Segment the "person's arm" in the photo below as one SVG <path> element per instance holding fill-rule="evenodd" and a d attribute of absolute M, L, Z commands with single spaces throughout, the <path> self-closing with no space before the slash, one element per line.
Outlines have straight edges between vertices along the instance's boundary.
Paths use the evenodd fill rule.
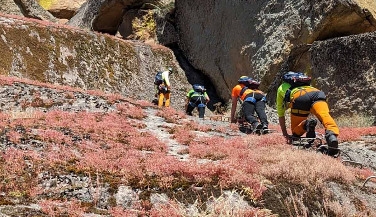
<path fill-rule="evenodd" d="M 155 97 L 157 97 L 159 93 L 159 85 L 154 85 L 155 87 Z"/>
<path fill-rule="evenodd" d="M 281 117 L 279 117 L 279 123 L 283 136 L 285 137 L 286 143 L 291 143 L 291 136 L 288 134 L 286 125 L 285 116 Z"/>
<path fill-rule="evenodd" d="M 190 99 L 192 91 L 191 89 L 190 92 L 189 90 L 186 96 L 186 99 L 185 110 L 187 110 L 189 102 L 190 102 Z"/>
<path fill-rule="evenodd" d="M 188 106 L 190 101 L 191 100 L 187 97 L 186 103 L 185 106 L 185 111 L 187 111 Z"/>
<path fill-rule="evenodd" d="M 168 71 L 164 71 L 166 72 L 163 72 L 162 77 L 167 88 L 169 91 L 171 88 L 171 87 L 169 79 L 169 75 Z"/>
<path fill-rule="evenodd" d="M 204 94 L 206 102 L 207 104 L 210 100 L 210 99 L 206 92 Z"/>
<path fill-rule="evenodd" d="M 287 131 L 285 115 L 285 104 L 284 97 L 285 93 L 289 87 L 283 84 L 278 88 L 277 92 L 277 96 L 276 103 L 277 111 L 279 119 L 279 124 L 283 135 L 286 139 L 287 142 L 289 142 L 290 136 Z"/>
<path fill-rule="evenodd" d="M 286 123 L 285 116 L 281 117 L 279 117 L 279 123 L 283 136 L 287 137 L 289 136 L 287 132 Z"/>
<path fill-rule="evenodd" d="M 231 115 L 231 123 L 236 123 L 237 121 L 236 117 L 235 119 L 235 114 L 237 106 L 237 97 L 233 96 L 232 95 L 232 100 Z"/>

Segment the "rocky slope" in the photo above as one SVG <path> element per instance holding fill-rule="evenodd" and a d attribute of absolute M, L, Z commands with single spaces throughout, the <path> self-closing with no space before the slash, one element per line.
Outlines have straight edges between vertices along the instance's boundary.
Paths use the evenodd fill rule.
<path fill-rule="evenodd" d="M 294 178 L 270 177 L 263 181 L 266 188 L 260 199 L 252 200 L 246 197 L 246 190 L 241 191 L 228 189 L 219 194 L 214 189 L 210 190 L 210 185 L 196 183 L 192 183 L 192 188 L 178 187 L 172 192 L 166 192 L 161 189 L 147 189 L 129 185 L 112 183 L 112 179 L 116 180 L 116 176 L 110 178 L 102 172 L 97 172 L 97 185 L 88 171 L 82 174 L 74 169 L 74 163 L 70 166 L 69 173 L 58 168 L 40 171 L 35 168 L 38 185 L 44 193 L 37 196 L 18 194 L 2 188 L 0 214 L 10 216 L 45 216 L 53 214 L 60 216 L 66 214 L 75 216 L 80 209 L 86 216 L 133 216 L 134 214 L 112 211 L 115 206 L 126 210 L 131 208 L 132 204 L 142 201 L 149 201 L 148 209 L 152 210 L 164 205 L 171 205 L 170 199 L 176 199 L 187 206 L 175 206 L 180 216 L 199 216 L 216 215 L 210 207 L 210 198 L 217 202 L 225 200 L 226 204 L 216 204 L 224 209 L 230 209 L 239 216 L 253 216 L 239 211 L 250 209 L 253 205 L 260 211 L 251 211 L 262 216 L 272 216 L 276 213 L 280 216 L 294 215 L 325 216 L 373 216 L 376 202 L 375 195 L 376 184 L 371 180 L 365 184 L 365 179 L 376 171 L 376 144 L 375 129 L 360 141 L 341 142 L 340 146 L 343 152 L 341 158 L 332 160 L 328 157 L 308 151 L 298 151 L 294 148 L 285 144 L 282 150 L 268 142 L 274 143 L 274 138 L 280 142 L 283 137 L 278 132 L 262 136 L 246 135 L 240 132 L 227 122 L 209 120 L 210 116 L 203 120 L 181 116 L 175 117 L 160 116 L 159 109 L 146 104 L 142 107 L 145 115 L 128 117 L 133 126 L 142 126 L 138 129 L 144 136 L 152 135 L 166 147 L 166 158 L 172 157 L 181 162 L 205 164 L 218 161 L 223 157 L 215 158 L 220 152 L 211 157 L 199 158 L 189 151 L 191 139 L 182 141 L 172 132 L 187 124 L 199 128 L 191 131 L 196 139 L 208 137 L 215 140 L 219 137 L 228 138 L 243 138 L 250 141 L 266 138 L 259 144 L 268 148 L 270 159 L 263 163 L 264 168 L 272 172 L 273 167 L 278 168 L 280 163 L 286 170 L 283 174 L 288 175 L 303 162 L 309 159 L 314 160 L 316 167 L 307 167 L 303 170 L 321 174 L 320 161 L 333 166 L 347 165 L 339 170 L 348 172 L 363 167 L 368 174 L 346 184 L 342 181 L 344 174 L 331 181 L 325 181 L 321 187 L 320 181 L 313 182 L 316 186 L 295 183 Z M 0 89 L 1 113 L 3 118 L 10 114 L 9 124 L 3 125 L 0 145 L 4 158 L 14 149 L 28 152 L 32 151 L 48 153 L 49 140 L 38 139 L 38 127 L 33 129 L 26 128 L 28 119 L 32 120 L 38 110 L 48 114 L 54 111 L 64 111 L 68 114 L 89 114 L 102 114 L 101 118 L 121 110 L 120 104 L 140 106 L 140 102 L 114 95 L 107 95 L 99 91 L 86 91 L 65 86 L 59 86 L 15 78 L 1 77 L 2 84 Z M 85 140 L 94 142 L 89 134 L 76 134 L 74 127 L 81 122 L 77 119 L 63 128 L 64 134 L 70 136 L 74 143 L 70 145 L 73 151 L 75 144 L 85 144 Z M 25 132 L 30 135 L 18 141 L 10 137 L 13 125 L 18 126 L 13 129 L 20 133 Z M 66 207 L 75 200 L 81 201 L 74 211 Z M 48 206 L 40 201 L 42 199 L 56 201 Z M 68 200 L 64 203 L 55 204 L 63 198 Z M 54 208 L 54 212 L 46 210 L 45 206 Z M 222 216 L 234 216 L 223 211 Z M 321 170 L 331 172 L 330 166 Z M 250 150 L 261 148 L 250 145 Z M 203 200 L 198 204 L 194 203 L 195 200 Z M 152 144 L 150 140 L 142 145 Z M 69 164 L 63 160 L 60 165 Z M 259 174 L 264 176 L 269 173 L 265 172 Z M 155 152 L 150 149 L 146 153 Z M 329 201 L 323 203 L 322 198 Z M 217 149 L 222 144 L 217 143 Z M 285 153 L 281 157 L 278 153 Z M 323 193 L 320 188 L 326 189 Z M 293 156 L 299 156 L 296 160 Z M 285 158 L 290 159 L 286 163 Z M 109 152 L 111 147 L 107 146 Z M 126 109 L 131 110 L 132 106 Z M 69 206 L 74 206 L 75 202 Z"/>
<path fill-rule="evenodd" d="M 214 82 L 216 88 L 208 86 L 214 97 L 216 90 L 225 99 L 239 72 L 250 74 L 263 80 L 265 90 L 274 88 L 279 84 L 272 82 L 279 66 L 284 70 L 301 68 L 309 58 L 315 64 L 312 71 L 318 85 L 330 94 L 335 92 L 339 97 L 330 96 L 331 107 L 339 102 L 333 111 L 352 115 L 357 112 L 375 116 L 375 107 L 371 108 L 374 97 L 374 73 L 372 48 L 374 33 L 306 43 L 336 35 L 327 28 L 334 18 L 337 32 L 348 34 L 366 32 L 374 27 L 373 10 L 363 10 L 353 2 L 337 2 L 329 1 L 295 5 L 288 1 L 282 4 L 272 0 L 244 13 L 224 10 L 233 7 L 222 1 L 190 2 L 198 5 L 187 9 L 187 2 L 177 1 L 176 17 L 182 38 L 180 45 L 172 50 L 163 46 L 123 40 L 112 36 L 50 23 L 10 16 L 0 16 L 0 47 L 3 53 L 0 59 L 0 73 L 17 77 L 1 77 L 0 88 L 1 154 L 0 213 L 10 216 L 133 216 L 141 215 L 158 216 L 253 216 L 375 216 L 375 180 L 364 181 L 376 172 L 375 143 L 375 128 L 341 128 L 341 158 L 333 159 L 311 150 L 299 150 L 285 144 L 279 132 L 262 136 L 246 135 L 227 122 L 189 118 L 182 113 L 185 95 L 190 83 L 198 81 Z M 114 35 L 122 17 L 119 10 L 123 4 L 130 6 L 134 1 L 91 1 L 86 5 L 95 8 L 83 17 L 79 15 L 73 19 L 88 26 L 95 19 L 97 28 Z M 171 76 L 173 83 L 173 109 L 159 109 L 149 103 L 153 98 L 152 81 L 154 72 L 167 66 L 173 66 L 176 73 Z M 244 29 L 243 21 L 255 20 L 256 31 Z M 209 40 L 202 46 L 196 44 L 198 35 Z M 210 79 L 204 76 L 194 76 L 191 71 L 208 72 Z M 362 27 L 357 30 L 349 29 L 342 22 L 350 23 Z M 117 7 L 115 19 L 111 21 L 111 3 Z M 336 83 L 327 82 L 328 76 L 340 84 L 346 83 L 345 87 L 334 87 Z M 266 67 L 273 72 L 263 78 L 261 67 Z M 276 124 L 275 112 L 269 110 L 270 122 Z M 249 42 L 247 35 L 257 35 L 255 43 Z M 289 47 L 298 40 L 304 41 L 303 46 Z M 356 83 L 342 79 L 357 75 Z M 195 13 L 220 19 L 194 17 Z M 342 57 L 351 58 L 339 64 L 335 60 Z M 319 30 L 308 37 L 312 26 Z M 176 46 L 176 37 L 166 40 Z M 226 50 L 233 47 L 233 43 L 238 43 L 235 47 L 242 50 Z M 287 43 L 280 42 L 280 31 Z M 280 30 L 278 23 L 267 23 L 283 20 Z M 254 14 L 266 19 L 254 20 Z M 96 3 L 103 3 L 104 8 L 97 8 Z M 285 27 L 291 27 L 290 32 L 282 31 Z M 214 40 L 217 33 L 221 36 L 219 41 Z M 353 55 L 360 46 L 363 51 Z M 242 29 L 233 32 L 229 27 Z M 304 26 L 302 20 L 313 25 Z M 231 33 L 243 39 L 238 41 Z M 245 6 L 234 2 L 240 9 Z M 321 9 L 328 13 L 322 17 Z M 203 20 L 198 26 L 197 18 Z M 363 72 L 355 73 L 358 68 Z M 189 28 L 182 25 L 194 25 Z M 347 91 L 350 86 L 353 93 Z"/>
<path fill-rule="evenodd" d="M 175 73 L 171 77 L 174 105 L 183 108 L 186 93 L 191 87 L 187 80 L 186 76 L 179 66 L 172 51 L 164 46 L 147 44 L 123 40 L 107 35 L 88 32 L 78 29 L 74 29 L 49 23 L 42 23 L 35 20 L 23 20 L 19 17 L 0 16 L 1 39 L 0 44 L 3 55 L 0 59 L 0 74 L 15 76 L 64 85 L 69 85 L 85 89 L 99 89 L 105 91 L 115 92 L 138 99 L 152 100 L 155 92 L 154 88 L 145 88 L 147 84 L 152 84 L 156 70 L 166 70 L 168 66 L 172 67 Z M 45 25 L 51 25 L 48 29 Z M 24 35 L 31 35 L 25 38 Z"/>

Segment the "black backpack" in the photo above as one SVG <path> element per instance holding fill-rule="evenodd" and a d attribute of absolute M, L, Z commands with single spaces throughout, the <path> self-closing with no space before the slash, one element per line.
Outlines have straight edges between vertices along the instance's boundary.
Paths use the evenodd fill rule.
<path fill-rule="evenodd" d="M 154 80 L 154 84 L 157 85 L 159 85 L 163 83 L 162 72 L 160 71 L 158 71 L 155 76 Z"/>
<path fill-rule="evenodd" d="M 242 89 L 240 93 L 240 96 L 242 96 L 247 89 L 251 89 L 254 90 L 258 89 L 260 84 L 259 82 L 251 78 L 244 76 L 242 76 L 238 81 L 239 84 L 241 84 L 245 85 Z"/>
<path fill-rule="evenodd" d="M 238 81 L 239 84 L 244 84 L 246 87 L 255 90 L 253 89 L 258 89 L 260 84 L 259 82 L 253 79 L 246 76 L 242 76 Z"/>

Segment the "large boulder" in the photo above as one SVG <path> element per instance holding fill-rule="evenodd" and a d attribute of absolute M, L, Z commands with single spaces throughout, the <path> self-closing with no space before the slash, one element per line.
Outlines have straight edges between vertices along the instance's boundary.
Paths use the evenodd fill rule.
<path fill-rule="evenodd" d="M 313 43 L 314 41 L 343 36 L 368 32 L 376 30 L 375 13 L 375 1 L 354 1 L 350 0 L 338 1 L 331 0 L 311 1 L 307 0 L 263 1 L 191 0 L 176 0 L 176 23 L 180 38 L 180 47 L 193 66 L 209 76 L 216 87 L 219 95 L 224 99 L 229 99 L 231 89 L 241 75 L 248 75 L 262 81 L 261 89 L 266 91 L 270 86 L 281 69 L 282 64 L 290 57 L 291 51 L 300 46 Z M 310 61 L 303 52 L 301 55 L 296 55 L 296 59 L 289 61 L 297 63 L 289 66 L 289 70 L 298 70 L 310 73 Z M 269 92 L 275 95 L 275 89 Z"/>
<path fill-rule="evenodd" d="M 376 106 L 375 108 L 376 97 L 376 32 L 338 38 L 329 40 L 313 42 L 311 49 L 310 47 L 312 66 L 312 74 L 315 79 L 314 81 L 317 86 L 322 87 L 322 90 L 327 93 L 329 102 L 332 106 L 331 112 L 337 116 L 342 115 L 350 117 L 358 114 L 369 117 L 376 114 Z"/>
<path fill-rule="evenodd" d="M 168 66 L 172 66 L 175 72 L 171 76 L 173 92 L 172 97 L 172 106 L 178 108 L 184 108 L 186 90 L 190 88 L 184 73 L 178 65 L 173 53 L 169 48 L 159 45 L 148 45 L 143 43 L 127 41 L 105 34 L 83 31 L 79 29 L 48 26 L 48 28 L 41 23 L 29 22 L 12 18 L 0 16 L 0 49 L 2 53 L 0 60 L 0 74 L 20 77 L 57 84 L 68 85 L 85 89 L 97 89 L 109 92 L 119 93 L 136 99 L 153 100 L 155 91 L 153 83 L 155 72 L 164 69 Z"/>
<path fill-rule="evenodd" d="M 89 0 L 83 4 L 75 16 L 70 19 L 68 25 L 79 27 L 85 29 L 106 33 L 114 35 L 118 32 L 119 27 L 123 21 L 123 17 L 128 10 L 133 10 L 136 8 L 140 8 L 152 6 L 153 7 L 160 5 L 161 0 Z"/>
<path fill-rule="evenodd" d="M 138 19 L 143 21 L 145 26 L 152 28 L 146 32 L 147 35 L 146 40 L 150 39 L 160 44 L 165 45 L 176 44 L 178 41 L 178 35 L 175 28 L 174 17 L 174 0 L 143 0 L 139 1 L 133 0 L 116 0 L 112 1 L 104 0 L 89 0 L 85 3 L 84 3 L 75 16 L 71 18 L 67 24 L 84 29 L 91 30 L 116 35 L 125 39 L 140 39 L 137 32 L 138 30 L 133 28 L 133 22 Z M 154 20 L 142 20 L 143 16 L 147 15 L 151 10 L 153 15 Z M 140 37 L 144 40 L 146 38 Z"/>
<path fill-rule="evenodd" d="M 57 19 L 51 14 L 47 11 L 42 8 L 35 0 L 2 0 L 0 6 L 0 13 L 4 14 L 20 16 L 30 18 L 47 21 L 57 22 Z"/>
<path fill-rule="evenodd" d="M 38 2 L 44 9 L 48 11 L 57 18 L 62 19 L 71 19 L 81 6 L 87 0 L 38 0 Z"/>

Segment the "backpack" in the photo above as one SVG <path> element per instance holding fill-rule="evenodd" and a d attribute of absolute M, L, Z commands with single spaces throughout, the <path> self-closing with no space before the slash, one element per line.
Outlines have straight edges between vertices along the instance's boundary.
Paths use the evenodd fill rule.
<path fill-rule="evenodd" d="M 286 102 L 290 102 L 290 97 L 292 90 L 293 89 L 297 87 L 304 86 L 309 86 L 311 82 L 311 77 L 308 76 L 301 72 L 290 72 L 292 71 L 285 73 L 282 77 L 282 79 L 283 81 L 288 83 L 291 85 L 289 89 L 286 92 L 284 97 L 284 101 Z"/>
<path fill-rule="evenodd" d="M 154 84 L 157 85 L 159 85 L 163 83 L 162 72 L 160 71 L 158 71 L 155 76 L 154 80 Z"/>
<path fill-rule="evenodd" d="M 244 86 L 250 89 L 258 89 L 258 88 L 260 84 L 259 82 L 253 79 L 246 76 L 242 76 L 238 81 L 239 85 L 240 84 L 246 85 Z"/>
<path fill-rule="evenodd" d="M 240 93 L 240 96 L 242 96 L 247 89 L 251 89 L 253 90 L 258 89 L 258 88 L 260 84 L 259 82 L 253 79 L 246 76 L 242 76 L 238 81 L 239 84 L 241 84 L 245 85 L 242 89 Z"/>
<path fill-rule="evenodd" d="M 202 93 L 206 92 L 206 90 L 204 86 L 203 85 L 195 84 L 192 86 L 194 91 L 198 93 Z"/>
<path fill-rule="evenodd" d="M 309 86 L 311 82 L 311 77 L 308 76 L 301 72 L 293 72 L 291 71 L 286 73 L 282 76 L 282 80 L 285 82 L 289 83 L 291 86 L 291 88 L 293 88 L 301 86 Z"/>

